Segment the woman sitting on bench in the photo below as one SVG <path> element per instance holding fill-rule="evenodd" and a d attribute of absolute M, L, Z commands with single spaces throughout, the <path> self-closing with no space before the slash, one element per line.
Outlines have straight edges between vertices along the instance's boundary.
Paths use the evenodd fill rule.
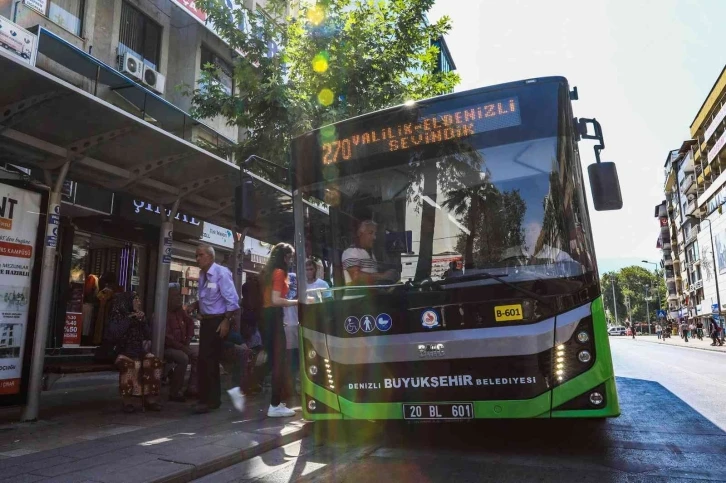
<path fill-rule="evenodd" d="M 136 408 L 133 403 L 133 397 L 142 397 L 142 403 L 147 410 L 160 411 L 161 407 L 158 401 L 160 390 L 160 383 L 163 365 L 159 359 L 149 352 L 151 335 L 151 326 L 145 315 L 140 309 L 140 300 L 136 292 L 119 293 L 114 296 L 108 328 L 108 338 L 117 344 L 118 354 L 115 363 L 120 372 L 119 381 L 119 387 L 123 402 L 123 411 L 129 413 L 134 412 Z"/>

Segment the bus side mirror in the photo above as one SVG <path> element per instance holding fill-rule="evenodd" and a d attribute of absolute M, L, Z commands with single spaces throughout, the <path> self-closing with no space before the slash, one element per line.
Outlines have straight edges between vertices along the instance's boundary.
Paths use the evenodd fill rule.
<path fill-rule="evenodd" d="M 252 179 L 243 179 L 242 183 L 235 188 L 235 219 L 237 227 L 241 229 L 255 224 L 257 220 L 257 210 L 255 201 L 254 184 Z"/>
<path fill-rule="evenodd" d="M 598 162 L 588 166 L 588 173 L 595 210 L 599 211 L 620 210 L 623 205 L 618 176 L 615 163 L 611 162 Z"/>

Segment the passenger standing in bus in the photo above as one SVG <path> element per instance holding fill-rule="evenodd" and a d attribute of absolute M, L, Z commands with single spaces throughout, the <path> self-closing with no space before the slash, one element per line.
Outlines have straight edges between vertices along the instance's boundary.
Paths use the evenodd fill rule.
<path fill-rule="evenodd" d="M 283 322 L 283 308 L 297 306 L 297 300 L 286 298 L 290 288 L 288 272 L 294 256 L 294 249 L 290 244 L 280 243 L 273 247 L 268 261 L 260 274 L 260 279 L 262 283 L 263 305 L 262 322 L 260 326 L 263 342 L 271 359 L 272 373 L 272 391 L 270 405 L 267 413 L 268 417 L 292 417 L 296 413 L 282 402 L 283 398 L 293 396 L 292 379 L 286 355 L 286 337 Z"/>
<path fill-rule="evenodd" d="M 199 309 L 201 319 L 198 365 L 198 383 L 199 403 L 195 409 L 196 413 L 205 413 L 219 408 L 221 404 L 220 360 L 223 349 L 223 341 L 227 336 L 236 313 L 239 309 L 239 296 L 234 285 L 231 273 L 228 269 L 215 263 L 215 253 L 213 247 L 204 244 L 196 249 L 196 260 L 200 269 L 199 282 L 199 300 L 190 306 L 189 310 Z"/>
<path fill-rule="evenodd" d="M 360 224 L 356 232 L 356 242 L 342 253 L 342 262 L 345 280 L 346 285 L 371 285 L 383 280 L 389 280 L 393 282 L 398 280 L 398 273 L 394 270 L 389 270 L 383 273 L 379 273 L 378 262 L 372 252 L 376 240 L 377 224 L 371 220 L 364 220 Z"/>

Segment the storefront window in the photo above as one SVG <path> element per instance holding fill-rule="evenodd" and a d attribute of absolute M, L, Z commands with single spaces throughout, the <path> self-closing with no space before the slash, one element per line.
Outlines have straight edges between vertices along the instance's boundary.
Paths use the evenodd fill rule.
<path fill-rule="evenodd" d="M 81 37 L 82 29 L 82 23 L 84 0 L 51 0 L 48 9 L 48 17 L 53 21 L 67 30 Z"/>
<path fill-rule="evenodd" d="M 101 343 L 110 311 L 111 300 L 116 293 L 133 290 L 144 300 L 146 281 L 146 249 L 142 246 L 101 236 L 83 233 L 77 233 L 74 237 L 74 241 L 71 253 L 71 264 L 69 278 L 70 285 L 66 305 L 66 327 L 64 340 L 72 340 L 73 330 L 78 332 L 80 339 L 75 345 L 97 345 Z M 72 321 L 72 327 L 68 327 L 68 321 Z"/>

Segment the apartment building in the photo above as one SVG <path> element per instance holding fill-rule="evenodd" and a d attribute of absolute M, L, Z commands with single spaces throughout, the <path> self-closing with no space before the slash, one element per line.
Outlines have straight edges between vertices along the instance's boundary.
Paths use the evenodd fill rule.
<path fill-rule="evenodd" d="M 169 267 L 169 283 L 181 286 L 188 303 L 197 297 L 194 249 L 201 241 L 216 246 L 219 262 L 233 263 L 235 248 L 232 205 L 233 190 L 239 176 L 232 158 L 220 158 L 220 148 L 236 143 L 243 133 L 224 119 L 193 119 L 188 113 L 192 102 L 177 86 L 194 86 L 206 64 L 219 66 L 219 83 L 232 93 L 233 51 L 206 22 L 206 15 L 189 0 L 0 0 L 0 15 L 37 35 L 37 56 L 29 69 L 6 61 L 5 98 L 6 115 L 0 122 L 0 164 L 8 170 L 16 169 L 51 187 L 62 173 L 57 154 L 81 141 L 79 154 L 61 185 L 57 247 L 60 256 L 56 270 L 62 283 L 57 287 L 49 327 L 48 348 L 62 348 L 66 314 L 83 314 L 83 285 L 91 278 L 114 273 L 120 286 L 138 292 L 149 311 L 154 307 L 158 269 Z M 269 250 L 249 238 L 241 248 L 245 254 L 244 271 L 258 271 Z M 82 326 L 82 347 L 98 345 L 102 320 L 88 313 Z M 171 213 L 175 199 L 179 200 L 171 221 L 170 246 L 160 247 L 159 231 L 164 221 L 163 212 Z M 245 0 L 245 7 L 265 13 L 266 0 Z M 45 85 L 46 93 L 34 96 L 35 86 Z M 275 54 L 276 45 L 270 44 L 270 56 Z"/>
<path fill-rule="evenodd" d="M 663 218 L 661 206 L 665 206 L 671 238 L 670 253 L 664 248 L 664 266 L 669 255 L 675 266 L 672 272 L 666 271 L 666 281 L 671 280 L 668 287 L 674 286 L 678 296 L 679 316 L 698 317 L 708 321 L 719 318 L 722 324 L 726 306 L 724 287 L 726 287 L 726 219 L 723 215 L 723 205 L 726 200 L 726 127 L 723 122 L 726 117 L 726 69 L 724 69 L 711 89 L 690 126 L 690 139 L 683 142 L 681 148 L 670 153 L 666 162 L 665 203 L 656 208 L 661 228 L 661 246 L 665 247 Z"/>

